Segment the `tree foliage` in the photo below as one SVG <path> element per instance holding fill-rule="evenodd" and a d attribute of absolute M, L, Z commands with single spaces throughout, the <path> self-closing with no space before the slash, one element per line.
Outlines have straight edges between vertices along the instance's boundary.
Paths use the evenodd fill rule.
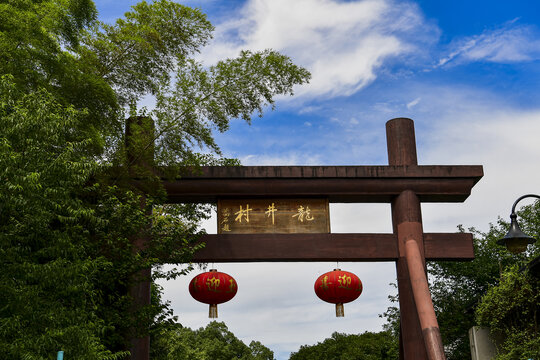
<path fill-rule="evenodd" d="M 84 154 L 92 139 L 71 131 L 84 114 L 74 109 L 61 106 L 49 92 L 43 90 L 27 94 L 21 93 L 10 77 L 2 77 L 0 83 L 0 265 L 0 351 L 3 357 L 11 359 L 44 359 L 63 348 L 70 357 L 81 359 L 115 358 L 104 346 L 98 334 L 105 332 L 106 324 L 95 314 L 98 303 L 95 284 L 107 263 L 105 259 L 89 252 L 86 244 L 88 237 L 88 224 L 98 221 L 91 208 L 74 195 L 83 189 L 96 164 Z"/>
<path fill-rule="evenodd" d="M 149 115 L 155 120 L 156 161 L 160 164 L 175 165 L 195 162 L 200 159 L 193 148 L 206 147 L 212 153 L 220 155 L 219 147 L 213 140 L 212 131 L 226 131 L 231 118 L 241 118 L 249 122 L 254 112 L 262 116 L 263 106 L 274 104 L 275 95 L 293 95 L 293 85 L 305 83 L 310 75 L 306 70 L 293 64 L 288 57 L 271 50 L 256 52 L 243 51 L 236 59 L 227 59 L 210 66 L 205 66 L 193 58 L 211 39 L 213 28 L 205 15 L 198 10 L 165 0 L 160 0 L 149 4 L 143 1 L 135 6 L 113 25 L 99 22 L 85 34 L 80 51 L 80 59 L 86 67 L 90 67 L 113 88 L 119 104 L 129 111 L 129 115 Z M 156 103 L 155 109 L 149 113 L 137 107 L 139 100 L 148 95 L 154 96 Z"/>
<path fill-rule="evenodd" d="M 500 276 L 500 270 L 504 263 L 509 260 L 502 249 L 494 243 L 504 235 L 504 223 L 497 226 L 491 225 L 488 233 L 483 233 L 473 228 L 469 229 L 473 234 L 475 260 L 468 262 L 447 262 L 443 261 L 430 263 L 428 267 L 431 285 L 430 289 L 446 353 L 448 359 L 465 359 L 470 358 L 470 347 L 468 337 L 468 330 L 476 324 L 474 318 L 474 310 L 481 298 L 491 286 L 496 285 Z"/>
<path fill-rule="evenodd" d="M 352 360 L 362 359 L 365 360 L 383 360 L 387 359 L 397 360 L 399 357 L 399 345 L 396 338 L 388 331 L 378 333 L 366 332 L 362 334 L 355 335 L 353 334 L 349 335 L 335 332 L 328 338 L 323 341 L 311 346 L 307 345 L 302 345 L 298 351 L 291 354 L 290 360 L 325 360 L 329 359 Z"/>
<path fill-rule="evenodd" d="M 479 325 L 489 327 L 495 339 L 503 339 L 499 346 L 499 353 L 496 359 L 501 360 L 524 359 L 535 359 L 540 357 L 540 333 L 539 329 L 540 321 L 540 279 L 525 271 L 520 270 L 518 266 L 514 265 L 504 273 L 499 284 L 489 289 L 476 309 L 476 319 Z"/>
<path fill-rule="evenodd" d="M 185 204 L 167 205 L 153 166 L 168 166 L 167 176 L 179 176 L 182 166 L 196 167 L 207 164 L 236 164 L 233 160 L 223 159 L 219 147 L 213 140 L 213 131 L 226 131 L 230 120 L 237 117 L 247 121 L 273 103 L 276 95 L 292 94 L 294 85 L 305 83 L 310 77 L 306 70 L 293 64 L 289 58 L 274 51 L 248 52 L 207 67 L 193 59 L 211 38 L 213 27 L 200 11 L 170 1 L 140 2 L 113 25 L 98 22 L 95 6 L 91 0 L 0 1 L 0 73 L 2 77 L 0 99 L 0 178 L 1 300 L 0 352 L 13 359 L 43 359 L 62 348 L 70 358 L 97 359 L 120 356 L 133 335 L 146 335 L 150 329 L 156 332 L 176 321 L 168 305 L 160 300 L 160 288 L 154 285 L 152 305 L 134 311 L 128 292 L 141 269 L 153 268 L 153 277 L 176 277 L 191 269 L 162 271 L 162 263 L 188 263 L 197 247 L 194 243 L 200 233 L 199 222 L 208 215 L 208 207 Z M 146 186 L 134 186 L 129 177 L 142 174 L 134 166 L 155 144 L 155 158 L 147 161 Z M 149 96 L 154 97 L 156 105 L 152 112 L 140 107 L 140 100 Z M 150 239 L 144 247 L 134 247 L 137 238 Z M 126 144 L 126 127 L 136 135 Z M 138 119 L 151 119 L 150 125 L 136 124 Z"/>
<path fill-rule="evenodd" d="M 534 358 L 540 358 L 540 321 L 539 317 L 540 311 L 540 281 L 537 270 L 534 274 L 529 270 L 530 261 L 534 258 L 537 262 L 540 255 L 540 243 L 537 239 L 537 243 L 528 247 L 528 251 L 523 255 L 515 256 L 513 263 L 504 269 L 497 285 L 491 287 L 483 296 L 475 310 L 476 320 L 479 325 L 489 327 L 493 336 L 498 342 L 499 353 L 496 359 L 504 360 Z M 525 232 L 535 238 L 540 240 L 540 200 L 534 204 L 525 206 L 518 213 L 521 219 L 520 225 Z"/>
<path fill-rule="evenodd" d="M 434 262 L 430 264 L 431 291 L 446 352 L 449 359 L 463 359 L 470 358 L 470 348 L 468 336 L 468 329 L 477 324 L 475 317 L 475 311 L 481 302 L 484 295 L 493 288 L 497 287 L 506 270 L 510 266 L 522 266 L 540 253 L 540 247 L 538 243 L 529 247 L 528 253 L 521 255 L 514 255 L 495 242 L 506 234 L 509 224 L 501 219 L 495 225 L 491 224 L 487 232 L 480 232 L 474 228 L 470 229 L 474 236 L 475 259 L 470 262 Z M 540 204 L 533 204 L 522 208 L 518 213 L 522 227 L 526 232 L 537 239 L 540 235 Z"/>
<path fill-rule="evenodd" d="M 513 354 L 514 349 L 524 349 L 524 343 L 517 342 L 518 338 L 524 340 L 538 335 L 532 331 L 529 325 L 539 322 L 528 315 L 515 318 L 522 326 L 510 325 L 501 317 L 514 311 L 519 312 L 528 306 L 532 309 L 539 307 L 538 298 L 533 296 L 523 303 L 523 297 L 526 292 L 525 288 L 535 287 L 530 277 L 521 272 L 521 280 L 527 282 L 527 287 L 522 287 L 512 283 L 509 279 L 516 279 L 515 267 L 522 267 L 540 254 L 540 246 L 538 242 L 530 246 L 525 254 L 513 255 L 495 242 L 506 234 L 509 224 L 500 218 L 496 224 L 490 224 L 488 232 L 482 232 L 474 228 L 469 229 L 473 234 L 475 260 L 468 262 L 437 261 L 428 264 L 428 271 L 430 278 L 430 289 L 447 358 L 459 360 L 471 358 L 468 331 L 472 326 L 479 325 L 492 326 L 496 331 L 505 333 L 510 342 L 499 350 L 503 353 Z M 522 207 L 518 213 L 522 229 L 528 234 L 538 239 L 540 238 L 540 202 Z M 399 309 L 391 306 L 384 315 L 388 320 L 387 328 L 399 329 Z M 539 344 L 532 342 L 526 345 L 531 349 Z M 527 358 L 513 355 L 507 359 Z M 501 295 L 508 296 L 503 303 Z M 521 336 L 509 335 L 513 332 Z M 480 311 L 475 318 L 475 311 Z"/>
<path fill-rule="evenodd" d="M 94 154 L 103 150 L 104 138 L 119 128 L 115 120 L 118 114 L 119 108 L 114 93 L 106 80 L 96 75 L 95 71 L 82 62 L 79 54 L 81 35 L 84 30 L 96 21 L 97 13 L 94 4 L 91 0 L 39 0 L 0 1 L 0 75 L 10 74 L 18 89 L 24 92 L 31 92 L 40 89 L 47 90 L 60 105 L 73 107 L 78 110 L 87 110 L 74 127 L 79 132 L 85 131 L 93 137 Z"/>
<path fill-rule="evenodd" d="M 253 341 L 247 346 L 232 333 L 228 329 L 224 323 L 215 321 L 208 324 L 206 327 L 195 330 L 178 326 L 174 326 L 155 334 L 152 339 L 154 344 L 152 351 L 151 358 L 158 360 L 228 360 L 232 359 L 251 360 L 275 360 L 274 355 L 272 351 L 257 341 Z"/>

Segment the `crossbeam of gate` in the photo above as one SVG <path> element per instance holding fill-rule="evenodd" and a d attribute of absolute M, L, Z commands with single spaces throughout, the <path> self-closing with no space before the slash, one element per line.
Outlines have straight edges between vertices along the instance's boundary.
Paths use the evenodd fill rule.
<path fill-rule="evenodd" d="M 203 236 L 200 241 L 205 243 L 205 247 L 197 252 L 194 256 L 193 262 L 219 262 L 223 263 L 234 262 L 311 262 L 324 261 L 357 262 L 398 261 L 399 253 L 397 238 L 394 234 L 385 234 L 331 233 L 329 234 L 210 234 Z M 457 260 L 461 261 L 474 259 L 472 240 L 472 235 L 468 233 L 424 233 L 424 246 L 426 260 Z"/>
<path fill-rule="evenodd" d="M 178 180 L 164 182 L 169 202 L 216 203 L 219 198 L 267 197 L 271 198 L 296 197 L 325 197 L 334 203 L 389 203 L 405 190 L 412 190 L 422 202 L 462 202 L 469 196 L 473 186 L 483 175 L 482 166 L 275 166 L 249 166 L 245 167 L 203 167 L 196 175 L 190 174 Z M 312 261 L 396 261 L 399 257 L 397 238 L 395 234 L 330 234 L 230 234 L 205 235 L 201 240 L 207 246 L 195 255 L 194 261 L 203 262 Z M 469 260 L 474 258 L 471 234 L 460 233 L 423 234 L 427 260 Z"/>
<path fill-rule="evenodd" d="M 421 202 L 462 202 L 469 196 L 472 188 L 483 175 L 482 166 L 439 166 L 393 165 L 393 166 L 273 166 L 203 167 L 194 174 L 187 174 L 174 181 L 165 181 L 163 184 L 168 195 L 168 202 L 215 203 L 218 198 L 273 197 L 327 197 L 331 203 L 389 203 L 405 190 L 411 190 L 418 196 Z"/>

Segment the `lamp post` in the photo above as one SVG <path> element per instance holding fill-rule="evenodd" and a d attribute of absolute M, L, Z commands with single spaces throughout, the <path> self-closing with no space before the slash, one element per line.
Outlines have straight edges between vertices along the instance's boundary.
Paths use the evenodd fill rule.
<path fill-rule="evenodd" d="M 510 228 L 507 234 L 496 242 L 500 245 L 506 245 L 507 249 L 512 253 L 517 254 L 525 251 L 528 245 L 533 243 L 537 240 L 526 234 L 521 230 L 517 221 L 517 216 L 515 212 L 515 209 L 518 202 L 525 198 L 533 197 L 539 199 L 540 199 L 540 195 L 529 194 L 519 197 L 513 204 L 510 217 L 511 221 Z"/>

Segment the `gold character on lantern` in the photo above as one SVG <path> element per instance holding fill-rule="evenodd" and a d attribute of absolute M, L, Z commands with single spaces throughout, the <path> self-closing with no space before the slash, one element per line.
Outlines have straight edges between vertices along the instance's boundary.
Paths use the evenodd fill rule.
<path fill-rule="evenodd" d="M 213 277 L 209 279 L 207 279 L 206 284 L 208 288 L 209 291 L 218 292 L 219 292 L 218 288 L 220 284 L 220 279 L 218 278 Z"/>
<path fill-rule="evenodd" d="M 273 202 L 272 204 L 268 206 L 267 211 L 264 213 L 268 216 L 266 217 L 270 217 L 271 215 L 272 221 L 273 226 L 275 223 L 275 213 L 277 210 Z"/>
<path fill-rule="evenodd" d="M 324 290 L 328 290 L 328 285 L 330 285 L 333 283 L 329 283 L 328 280 L 328 276 L 325 276 L 321 281 L 321 285 L 320 287 Z"/>
<path fill-rule="evenodd" d="M 237 221 L 241 223 L 243 218 L 249 223 L 249 212 L 253 210 L 253 209 L 249 207 L 249 204 L 247 204 L 245 209 L 244 210 L 240 204 L 240 210 L 234 213 L 238 216 L 236 216 L 235 221 Z"/>
<path fill-rule="evenodd" d="M 227 292 L 230 293 L 234 292 L 235 290 L 236 285 L 233 279 L 230 279 L 229 282 L 230 282 L 229 289 Z"/>
<path fill-rule="evenodd" d="M 308 221 L 310 221 L 314 220 L 314 218 L 311 213 L 309 206 L 307 206 L 304 208 L 305 207 L 301 205 L 299 206 L 298 207 L 298 212 L 294 215 L 291 216 L 294 217 L 298 217 L 298 219 L 300 222 L 304 222 L 304 219 Z"/>
<path fill-rule="evenodd" d="M 338 288 L 351 289 L 350 287 L 351 283 L 352 280 L 350 276 L 344 275 L 340 276 L 338 276 L 338 283 L 340 284 L 338 287 Z"/>

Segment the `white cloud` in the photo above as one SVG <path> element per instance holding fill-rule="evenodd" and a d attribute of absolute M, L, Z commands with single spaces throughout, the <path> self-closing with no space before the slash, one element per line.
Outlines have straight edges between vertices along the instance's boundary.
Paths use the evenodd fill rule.
<path fill-rule="evenodd" d="M 293 152 L 281 155 L 271 154 L 252 154 L 245 156 L 241 156 L 240 159 L 242 165 L 247 166 L 253 165 L 254 166 L 269 166 L 276 165 L 274 166 L 282 165 L 280 166 L 297 165 L 315 165 L 321 163 L 320 157 L 316 154 L 309 154 Z"/>
<path fill-rule="evenodd" d="M 486 30 L 481 34 L 454 40 L 450 46 L 450 53 L 439 60 L 438 67 L 453 62 L 460 63 L 464 62 L 485 61 L 499 63 L 511 63 L 529 61 L 540 59 L 540 40 L 538 40 L 539 32 L 535 26 L 525 25 L 520 25 L 514 20 L 496 29 Z"/>
<path fill-rule="evenodd" d="M 407 109 L 411 109 L 418 104 L 421 100 L 420 96 L 419 98 L 418 96 L 417 98 L 406 104 Z"/>
<path fill-rule="evenodd" d="M 304 107 L 298 111 L 298 114 L 302 114 L 313 113 L 321 110 L 321 107 L 319 106 L 306 106 Z"/>
<path fill-rule="evenodd" d="M 222 58 L 236 56 L 240 49 L 261 50 L 267 48 L 273 48 L 292 57 L 296 63 L 306 67 L 313 75 L 311 83 L 298 89 L 296 95 L 315 96 L 334 96 L 349 95 L 364 87 L 376 79 L 378 70 L 388 59 L 411 52 L 419 42 L 424 42 L 429 38 L 438 38 L 438 30 L 434 27 L 426 24 L 418 8 L 414 4 L 389 0 L 338 1 L 334 0 L 250 0 L 233 19 L 217 25 L 215 41 L 201 56 L 204 61 L 212 63 Z"/>
<path fill-rule="evenodd" d="M 540 142 L 537 137 L 540 132 L 540 110 L 522 111 L 514 109 L 496 107 L 492 109 L 465 113 L 458 119 L 454 118 L 450 121 L 441 121 L 435 128 L 436 133 L 429 147 L 427 160 L 431 162 L 462 164 L 483 164 L 485 175 L 475 187 L 473 193 L 465 206 L 446 205 L 446 209 L 440 205 L 426 205 L 427 213 L 432 225 L 446 223 L 450 220 L 456 222 L 486 230 L 489 222 L 495 222 L 498 215 L 508 219 L 512 203 L 521 195 L 528 193 L 539 193 L 540 169 L 537 165 L 540 157 Z"/>
<path fill-rule="evenodd" d="M 489 222 L 495 222 L 498 216 L 508 217 L 512 203 L 519 196 L 528 193 L 539 193 L 540 175 L 540 168 L 537 164 L 540 157 L 540 142 L 537 137 L 540 132 L 540 106 L 523 109 L 523 104 L 513 102 L 505 96 L 473 87 L 449 85 L 440 86 L 407 84 L 407 93 L 401 88 L 394 89 L 386 95 L 404 103 L 411 98 L 422 98 L 422 107 L 412 107 L 407 115 L 415 121 L 419 164 L 482 165 L 484 169 L 484 176 L 473 189 L 472 193 L 465 203 L 445 204 L 423 204 L 424 230 L 429 232 L 446 231 L 454 231 L 457 225 L 473 226 L 487 231 Z M 384 137 L 384 126 L 385 114 L 384 110 L 379 110 L 380 121 L 379 135 Z M 352 152 L 359 145 L 344 143 L 342 148 Z M 365 129 L 358 129 L 358 135 L 362 133 Z M 402 115 L 398 112 L 392 115 Z"/>

